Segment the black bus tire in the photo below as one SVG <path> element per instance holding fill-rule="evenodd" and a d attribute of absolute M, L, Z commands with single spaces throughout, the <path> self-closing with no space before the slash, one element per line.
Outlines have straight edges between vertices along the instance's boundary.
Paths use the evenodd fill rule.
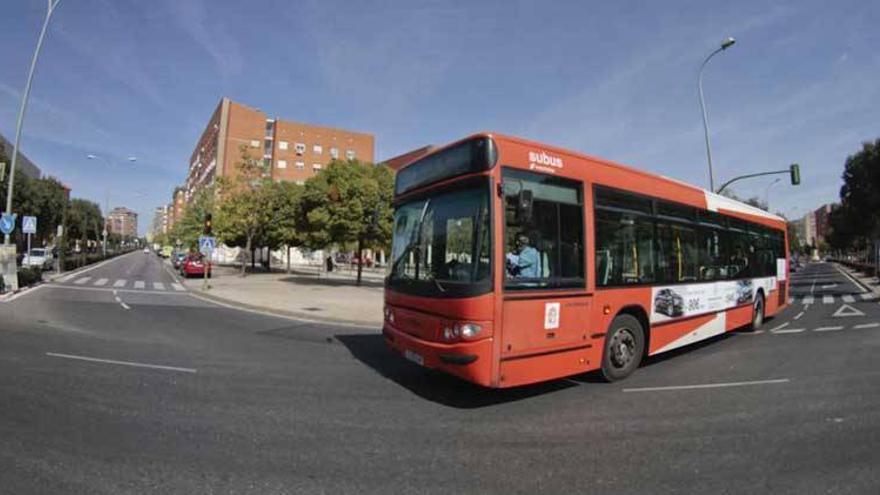
<path fill-rule="evenodd" d="M 643 326 L 636 317 L 626 314 L 622 314 L 615 317 L 611 323 L 605 338 L 601 366 L 601 372 L 605 380 L 609 382 L 621 380 L 633 373 L 641 363 L 645 347 L 645 336 Z"/>

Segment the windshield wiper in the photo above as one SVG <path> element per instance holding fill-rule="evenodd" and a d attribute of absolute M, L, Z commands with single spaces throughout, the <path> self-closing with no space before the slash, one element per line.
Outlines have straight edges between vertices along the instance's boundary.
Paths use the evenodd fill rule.
<path fill-rule="evenodd" d="M 426 215 L 428 207 L 431 202 L 430 198 L 425 201 L 418 221 L 414 227 L 410 240 L 399 258 L 392 264 L 392 274 L 396 273 L 399 266 L 407 257 L 421 242 L 421 237 L 422 223 Z M 417 267 L 420 261 L 417 255 L 416 263 Z"/>

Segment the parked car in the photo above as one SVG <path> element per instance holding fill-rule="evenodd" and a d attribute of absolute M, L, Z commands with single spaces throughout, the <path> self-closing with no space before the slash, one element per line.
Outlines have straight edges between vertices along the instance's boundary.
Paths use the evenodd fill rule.
<path fill-rule="evenodd" d="M 150 252 L 150 251 L 149 247 L 144 247 L 143 252 L 145 254 L 149 254 Z"/>
<path fill-rule="evenodd" d="M 182 277 L 187 278 L 194 276 L 204 276 L 206 269 L 209 279 L 211 276 L 211 266 L 210 262 L 205 262 L 202 255 L 199 253 L 194 253 L 186 256 L 181 263 L 179 270 Z"/>
<path fill-rule="evenodd" d="M 182 263 L 187 256 L 187 253 L 182 251 L 175 251 L 171 256 L 171 261 L 174 269 L 179 269 Z"/>
<path fill-rule="evenodd" d="M 52 269 L 54 265 L 54 258 L 50 250 L 42 248 L 32 248 L 29 253 L 25 254 L 21 262 L 22 266 L 33 267 L 39 267 L 44 270 Z"/>
<path fill-rule="evenodd" d="M 158 253 L 160 257 L 166 258 L 170 258 L 171 255 L 174 249 L 172 245 L 166 245 L 162 247 L 162 248 Z"/>
<path fill-rule="evenodd" d="M 671 289 L 661 289 L 657 294 L 654 300 L 654 311 L 670 317 L 675 317 L 682 316 L 684 312 L 684 304 L 683 297 Z"/>

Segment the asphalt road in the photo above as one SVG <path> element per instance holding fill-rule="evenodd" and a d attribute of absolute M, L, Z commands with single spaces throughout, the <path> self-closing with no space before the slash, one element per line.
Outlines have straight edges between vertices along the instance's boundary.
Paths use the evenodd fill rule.
<path fill-rule="evenodd" d="M 755 334 L 735 333 L 653 359 L 624 383 L 604 384 L 591 375 L 513 390 L 483 390 L 419 368 L 386 352 L 378 330 L 300 322 L 215 306 L 173 286 L 175 279 L 154 255 L 135 253 L 0 304 L 0 492 L 15 493 L 558 493 L 878 493 L 880 489 L 880 304 L 829 264 L 810 265 L 792 280 L 795 303 Z"/>

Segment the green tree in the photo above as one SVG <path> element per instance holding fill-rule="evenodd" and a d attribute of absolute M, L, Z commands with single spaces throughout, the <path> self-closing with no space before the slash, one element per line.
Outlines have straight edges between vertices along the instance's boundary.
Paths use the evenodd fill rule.
<path fill-rule="evenodd" d="M 880 185 L 880 138 L 872 142 L 864 142 L 860 151 L 846 158 L 842 178 L 844 183 L 840 191 L 841 206 L 833 210 L 830 219 L 832 233 L 829 239 L 830 244 L 837 249 L 865 248 L 871 244 L 871 240 L 880 237 Z"/>
<path fill-rule="evenodd" d="M 290 259 L 291 248 L 303 245 L 302 236 L 297 228 L 297 218 L 304 187 L 292 182 L 275 182 L 271 184 L 272 204 L 271 210 L 272 218 L 266 231 L 266 245 L 270 247 L 285 247 L 287 252 L 287 273 L 291 272 Z"/>
<path fill-rule="evenodd" d="M 85 254 L 85 246 L 89 240 L 96 241 L 101 238 L 101 234 L 104 224 L 104 218 L 102 217 L 100 207 L 96 203 L 83 199 L 75 198 L 71 200 L 67 216 L 67 239 L 72 239 L 79 240 L 83 249 L 83 254 Z"/>
<path fill-rule="evenodd" d="M 393 174 L 389 168 L 383 165 L 375 166 L 355 160 L 331 162 L 321 173 L 307 181 L 301 202 L 298 225 L 304 245 L 314 249 L 323 249 L 334 243 L 343 245 L 355 244 L 358 257 L 357 285 L 362 282 L 363 249 L 385 247 L 389 242 L 393 219 L 391 203 L 393 196 Z"/>
<path fill-rule="evenodd" d="M 193 199 L 185 208 L 181 219 L 175 223 L 169 237 L 175 241 L 179 239 L 183 246 L 189 249 L 196 249 L 198 246 L 198 238 L 204 233 L 204 222 L 206 214 L 214 212 L 215 195 L 215 186 L 211 185 L 198 191 Z"/>
<path fill-rule="evenodd" d="M 262 159 L 250 155 L 246 146 L 241 146 L 241 160 L 236 166 L 236 174 L 218 181 L 219 199 L 215 209 L 214 228 L 221 241 L 228 245 L 243 247 L 246 253 L 250 253 L 273 219 L 272 205 L 274 197 L 272 183 Z M 246 263 L 242 259 L 241 276 L 246 275 Z"/>

